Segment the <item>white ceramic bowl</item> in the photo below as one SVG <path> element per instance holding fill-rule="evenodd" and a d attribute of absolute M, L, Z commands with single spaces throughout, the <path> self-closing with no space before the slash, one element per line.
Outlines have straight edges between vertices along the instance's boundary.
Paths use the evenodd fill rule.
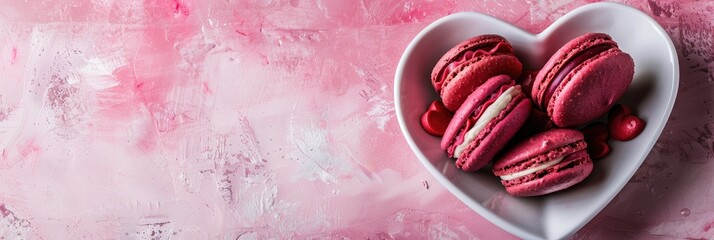
<path fill-rule="evenodd" d="M 414 38 L 401 57 L 395 76 L 395 108 L 400 127 L 408 143 L 419 160 L 447 189 L 477 213 L 510 233 L 525 239 L 561 239 L 572 235 L 604 208 L 623 187 L 637 170 L 659 137 L 668 118 L 675 100 L 679 81 L 678 61 L 675 48 L 666 32 L 649 16 L 631 7 L 612 3 L 595 3 L 578 8 L 562 17 L 541 33 L 534 35 L 498 19 L 483 14 L 467 12 L 446 16 L 429 25 Z M 567 190 L 540 197 L 518 198 L 508 195 L 498 179 L 486 170 L 470 173 L 461 172 L 439 147 L 440 138 L 430 136 L 422 129 L 419 119 L 432 101 L 438 98 L 430 83 L 430 73 L 437 60 L 449 49 L 460 42 L 477 35 L 493 33 L 501 35 L 510 41 L 527 70 L 540 68 L 557 49 L 571 39 L 588 32 L 603 32 L 612 36 L 622 49 L 633 57 L 635 64 L 635 75 L 632 84 L 620 102 L 632 107 L 634 112 L 646 121 L 647 125 L 642 134 L 633 140 L 626 142 L 611 141 L 612 152 L 607 158 L 596 161 L 594 170 L 590 177 L 583 182 Z"/>

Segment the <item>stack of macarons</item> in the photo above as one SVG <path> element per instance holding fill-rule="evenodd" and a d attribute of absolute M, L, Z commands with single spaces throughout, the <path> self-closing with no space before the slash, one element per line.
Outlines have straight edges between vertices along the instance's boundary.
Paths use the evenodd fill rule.
<path fill-rule="evenodd" d="M 534 71 L 525 71 L 512 46 L 505 38 L 497 35 L 482 35 L 471 38 L 453 47 L 440 58 L 431 74 L 431 82 L 440 99 L 433 102 L 421 118 L 422 127 L 430 134 L 441 138 L 441 147 L 450 158 L 454 158 L 457 167 L 467 172 L 476 171 L 491 164 L 493 173 L 501 178 L 501 182 L 509 193 L 515 196 L 537 196 L 565 189 L 582 181 L 590 174 L 593 168 L 593 158 L 602 158 L 611 151 L 606 142 L 611 138 L 618 140 L 629 140 L 637 136 L 644 128 L 644 121 L 633 115 L 630 109 L 621 105 L 614 106 L 630 85 L 634 75 L 634 63 L 630 55 L 622 51 L 611 37 L 602 33 L 589 33 L 573 39 L 560 48 L 541 69 Z M 608 124 L 592 122 L 609 112 Z"/>

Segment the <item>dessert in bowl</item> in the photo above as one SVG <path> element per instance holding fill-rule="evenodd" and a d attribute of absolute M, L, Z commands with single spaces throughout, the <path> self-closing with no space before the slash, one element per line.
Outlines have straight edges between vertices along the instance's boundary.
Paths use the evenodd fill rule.
<path fill-rule="evenodd" d="M 565 15 L 539 34 L 532 34 L 493 17 L 477 13 L 458 13 L 447 16 L 434 22 L 417 35 L 407 47 L 399 63 L 395 76 L 395 109 L 402 132 L 417 158 L 436 179 L 458 198 L 480 215 L 507 231 L 525 239 L 561 239 L 573 234 L 597 214 L 623 187 L 639 167 L 660 135 L 669 116 L 676 97 L 679 75 L 677 55 L 669 36 L 653 19 L 636 9 L 613 3 L 596 3 L 583 6 Z M 557 51 L 569 41 L 591 32 L 607 33 L 617 43 L 619 48 L 631 56 L 635 65 L 631 83 L 618 102 L 631 107 L 647 124 L 639 136 L 629 141 L 611 143 L 613 149 L 606 157 L 594 162 L 591 175 L 580 183 L 566 190 L 542 196 L 523 198 L 511 196 L 501 184 L 501 179 L 485 169 L 473 172 L 462 171 L 440 146 L 441 138 L 429 134 L 422 128 L 420 119 L 429 105 L 440 97 L 430 80 L 433 68 L 444 54 L 454 46 L 476 36 L 488 34 L 500 35 L 509 41 L 524 69 L 541 69 Z"/>

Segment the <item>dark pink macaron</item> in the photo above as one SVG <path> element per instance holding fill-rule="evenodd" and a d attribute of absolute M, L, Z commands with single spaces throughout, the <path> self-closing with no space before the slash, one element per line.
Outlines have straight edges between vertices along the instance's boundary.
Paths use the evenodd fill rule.
<path fill-rule="evenodd" d="M 562 190 L 572 186 L 582 181 L 591 173 L 593 166 L 592 161 L 586 150 L 587 145 L 581 132 L 573 129 L 553 129 L 536 135 L 519 143 L 504 154 L 493 163 L 493 173 L 501 178 L 501 182 L 512 196 L 538 196 Z"/>
<path fill-rule="evenodd" d="M 521 74 L 522 68 L 522 64 L 516 57 L 513 49 L 509 42 L 503 37 L 496 35 L 480 35 L 467 40 L 455 46 L 443 55 L 432 70 L 431 79 L 433 87 L 440 96 L 443 102 L 445 107 L 451 111 L 456 111 L 465 100 L 474 90 L 488 79 L 495 76 L 503 74 L 508 75 L 512 78 L 516 78 Z"/>
<path fill-rule="evenodd" d="M 480 86 L 468 97 L 460 108 L 455 113 L 445 132 L 441 142 L 441 148 L 446 151 L 449 157 L 456 158 L 456 166 L 465 171 L 475 171 L 488 164 L 524 124 L 530 111 L 531 103 L 527 97 L 521 92 L 520 85 L 516 85 L 514 81 L 508 75 L 500 75 L 490 79 Z"/>
<path fill-rule="evenodd" d="M 584 124 L 604 115 L 622 96 L 631 83 L 634 73 L 634 62 L 630 55 L 620 50 L 617 44 L 609 35 L 601 33 L 589 33 L 569 41 L 554 54 L 540 71 L 536 77 L 531 93 L 531 97 L 536 105 L 550 116 L 556 125 L 562 127 L 570 127 Z"/>

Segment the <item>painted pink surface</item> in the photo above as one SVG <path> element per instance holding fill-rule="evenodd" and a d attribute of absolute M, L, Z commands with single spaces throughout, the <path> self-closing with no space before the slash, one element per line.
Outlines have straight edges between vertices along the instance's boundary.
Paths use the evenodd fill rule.
<path fill-rule="evenodd" d="M 0 6 L 0 135 L 0 235 L 7 239 L 171 239 L 352 238 L 509 239 L 514 238 L 470 210 L 444 189 L 420 165 L 401 136 L 393 109 L 393 72 L 404 47 L 423 27 L 440 17 L 459 11 L 476 11 L 493 15 L 536 33 L 564 14 L 590 1 L 328 1 L 324 0 L 256 1 L 83 1 L 4 1 Z M 712 114 L 714 57 L 714 3 L 703 1 L 663 2 L 634 0 L 624 2 L 645 11 L 659 21 L 672 37 L 680 55 L 681 83 L 678 99 L 665 132 L 638 172 L 615 199 L 573 238 L 714 239 L 714 118 Z"/>

